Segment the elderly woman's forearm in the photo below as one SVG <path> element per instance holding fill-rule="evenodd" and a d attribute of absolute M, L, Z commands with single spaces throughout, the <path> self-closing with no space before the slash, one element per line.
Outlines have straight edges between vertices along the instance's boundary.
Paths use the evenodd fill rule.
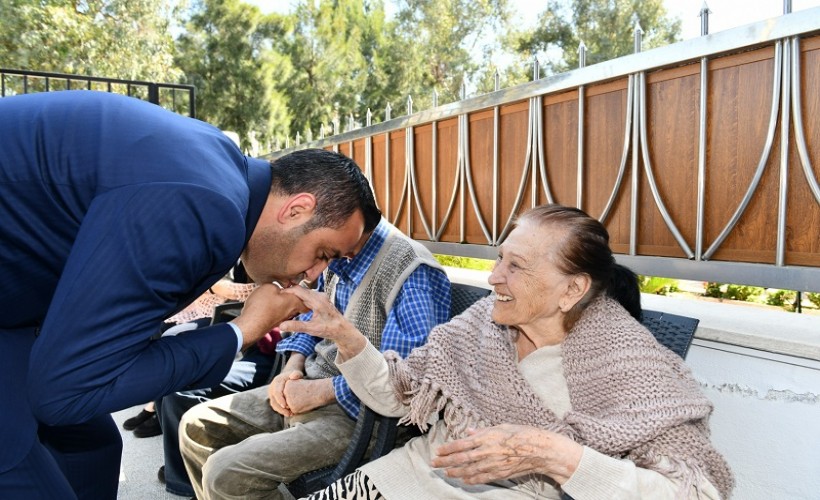
<path fill-rule="evenodd" d="M 398 399 L 391 383 L 387 363 L 382 353 L 368 343 L 360 353 L 345 362 L 341 362 L 337 356 L 337 364 L 350 388 L 363 403 L 378 413 L 386 416 L 397 417 L 405 416 L 407 409 Z"/>

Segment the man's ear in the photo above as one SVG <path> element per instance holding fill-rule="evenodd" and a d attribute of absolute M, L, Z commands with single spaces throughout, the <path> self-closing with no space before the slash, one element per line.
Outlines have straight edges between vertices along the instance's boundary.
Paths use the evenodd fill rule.
<path fill-rule="evenodd" d="M 307 193 L 298 193 L 287 198 L 281 206 L 277 216 L 278 222 L 287 227 L 293 227 L 298 226 L 308 221 L 312 216 L 316 206 L 316 200 L 313 194 Z"/>
<path fill-rule="evenodd" d="M 591 280 L 590 276 L 584 273 L 573 275 L 565 293 L 565 301 L 562 301 L 562 311 L 565 305 L 566 307 L 565 313 L 577 304 L 582 299 L 591 287 Z"/>

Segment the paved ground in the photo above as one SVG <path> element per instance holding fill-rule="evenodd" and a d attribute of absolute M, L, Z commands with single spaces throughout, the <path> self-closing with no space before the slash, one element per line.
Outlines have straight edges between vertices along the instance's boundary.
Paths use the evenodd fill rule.
<path fill-rule="evenodd" d="M 122 429 L 122 422 L 127 419 L 138 414 L 143 405 L 139 405 L 113 414 L 112 415 L 120 430 L 123 438 L 123 448 L 118 499 L 125 500 L 180 500 L 184 498 L 166 492 L 163 485 L 157 480 L 157 471 L 163 463 L 161 436 L 146 438 L 135 438 L 133 433 Z"/>

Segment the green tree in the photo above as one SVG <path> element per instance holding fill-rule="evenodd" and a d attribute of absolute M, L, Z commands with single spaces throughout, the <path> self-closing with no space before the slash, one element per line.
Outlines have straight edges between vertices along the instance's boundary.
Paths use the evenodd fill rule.
<path fill-rule="evenodd" d="M 511 40 L 521 55 L 530 56 L 539 53 L 548 55 L 543 65 L 548 72 L 561 72 L 578 67 L 579 57 L 577 51 L 582 40 L 587 48 L 587 65 L 634 53 L 634 32 L 636 21 L 640 23 L 643 33 L 642 48 L 647 49 L 676 42 L 680 39 L 681 21 L 668 16 L 662 0 L 550 0 L 546 8 L 539 16 L 538 26 L 534 30 L 512 34 Z M 556 51 L 560 53 L 560 57 L 549 57 Z"/>
<path fill-rule="evenodd" d="M 276 134 L 287 135 L 290 112 L 275 84 L 278 77 L 291 71 L 289 62 L 270 49 L 270 40 L 286 30 L 287 18 L 273 14 L 264 17 L 257 7 L 245 4 L 239 0 L 203 0 L 195 4 L 184 31 L 177 40 L 176 62 L 184 72 L 187 83 L 193 84 L 197 91 L 197 111 L 198 117 L 224 130 L 234 131 L 239 135 L 241 148 L 253 152 L 254 141 L 262 144 L 266 150 L 271 137 Z"/>
<path fill-rule="evenodd" d="M 396 30 L 392 33 L 403 47 L 402 59 L 409 68 L 418 68 L 418 76 L 412 80 L 413 86 L 407 89 L 419 105 L 415 109 L 422 109 L 429 106 L 433 89 L 438 92 L 440 105 L 461 99 L 461 91 L 464 84 L 478 77 L 481 68 L 474 58 L 476 52 L 486 53 L 492 48 L 478 46 L 488 32 L 502 30 L 510 16 L 507 0 L 401 0 L 397 3 Z"/>
<path fill-rule="evenodd" d="M 278 50 L 288 58 L 293 70 L 280 78 L 277 87 L 288 99 L 289 108 L 293 111 L 291 129 L 301 134 L 316 133 L 322 123 L 329 127 L 335 117 L 344 124 L 344 115 L 352 112 L 366 80 L 366 68 L 361 48 L 362 28 L 364 15 L 363 2 L 356 0 L 321 1 L 317 4 L 309 0 L 303 0 L 296 4 L 292 27 L 275 42 Z"/>
<path fill-rule="evenodd" d="M 125 79 L 170 82 L 176 81 L 180 73 L 173 64 L 173 40 L 170 29 L 179 17 L 182 0 L 3 0 L 0 4 L 0 67 Z"/>

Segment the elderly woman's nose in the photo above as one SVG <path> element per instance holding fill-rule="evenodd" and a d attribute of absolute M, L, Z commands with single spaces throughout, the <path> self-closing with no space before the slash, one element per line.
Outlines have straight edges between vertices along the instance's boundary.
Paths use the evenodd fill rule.
<path fill-rule="evenodd" d="M 494 285 L 502 282 L 501 264 L 497 262 L 493 268 L 488 278 L 488 284 Z"/>

